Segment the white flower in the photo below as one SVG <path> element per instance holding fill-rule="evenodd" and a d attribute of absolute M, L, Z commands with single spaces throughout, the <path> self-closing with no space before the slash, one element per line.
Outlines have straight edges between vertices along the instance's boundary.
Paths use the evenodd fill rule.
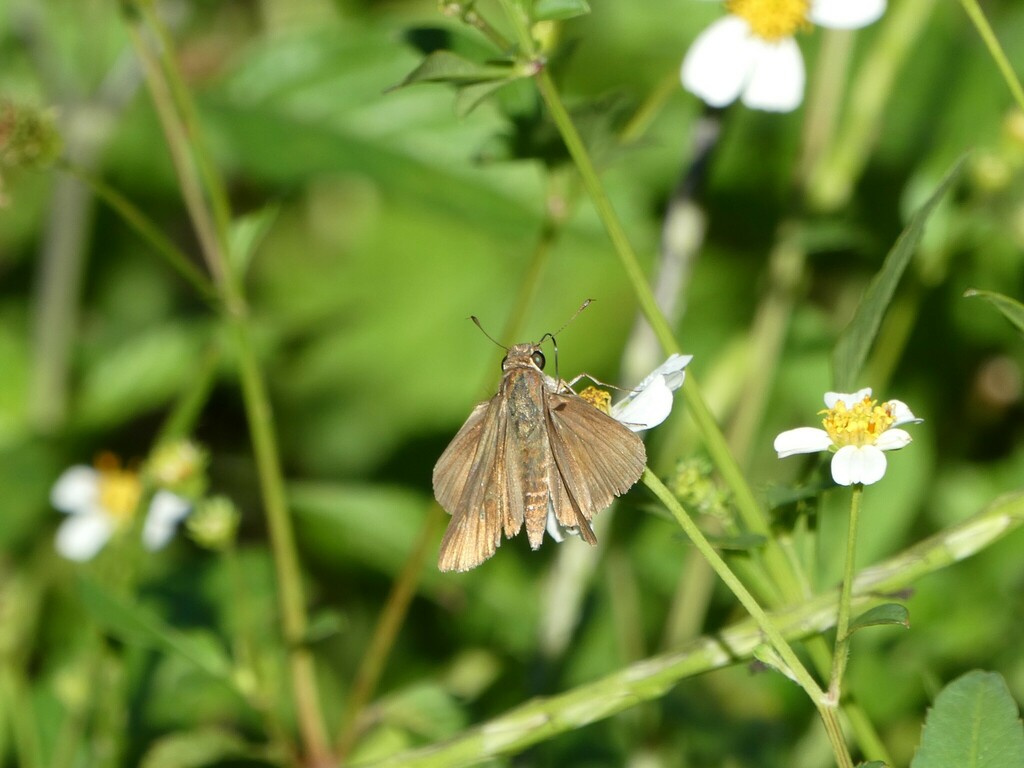
<path fill-rule="evenodd" d="M 116 532 L 130 524 L 142 495 L 142 486 L 137 473 L 121 468 L 114 457 L 102 457 L 96 468 L 80 465 L 69 468 L 58 478 L 51 491 L 51 505 L 70 516 L 59 526 L 55 540 L 55 547 L 61 555 L 71 560 L 82 562 L 93 558 Z M 179 521 L 186 516 L 190 508 L 188 501 L 166 490 L 160 490 L 153 496 L 142 531 L 143 544 L 152 551 L 161 548 L 169 542 Z"/>
<path fill-rule="evenodd" d="M 685 368 L 692 359 L 692 355 L 683 355 L 675 353 L 642 380 L 640 384 L 620 401 L 611 406 L 610 415 L 631 430 L 637 432 L 652 428 L 660 424 L 668 417 L 673 405 L 673 392 L 681 387 L 685 379 Z"/>
<path fill-rule="evenodd" d="M 714 107 L 723 107 L 740 98 L 746 106 L 767 111 L 786 112 L 795 109 L 802 102 L 805 80 L 803 59 L 793 36 L 797 31 L 813 24 L 836 29 L 856 29 L 876 21 L 885 12 L 886 0 L 725 0 L 729 15 L 713 23 L 698 36 L 684 58 L 681 70 L 682 86 Z"/>
<path fill-rule="evenodd" d="M 827 450 L 835 451 L 831 464 L 832 477 L 839 485 L 872 484 L 884 477 L 887 461 L 883 452 L 901 448 L 909 444 L 913 438 L 899 425 L 921 422 L 902 401 L 891 400 L 880 405 L 871 398 L 872 389 L 866 388 L 851 394 L 828 392 L 824 398 L 827 409 L 822 423 L 824 429 L 806 427 L 789 430 L 778 435 L 773 443 L 779 458 Z"/>
<path fill-rule="evenodd" d="M 660 424 L 668 417 L 673 405 L 673 392 L 681 387 L 685 379 L 685 369 L 693 356 L 674 353 L 646 377 L 618 403 L 611 405 L 608 393 L 591 386 L 581 392 L 580 396 L 602 411 L 606 412 L 633 432 L 644 431 Z M 562 542 L 565 531 L 576 535 L 579 529 L 562 527 L 549 507 L 547 521 L 547 533 L 557 542 Z"/>

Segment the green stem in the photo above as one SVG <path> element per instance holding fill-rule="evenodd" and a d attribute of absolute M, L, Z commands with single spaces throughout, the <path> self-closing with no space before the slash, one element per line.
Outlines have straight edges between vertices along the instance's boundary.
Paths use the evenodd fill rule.
<path fill-rule="evenodd" d="M 976 0 L 961 0 L 961 4 L 982 38 L 992 57 L 1004 78 L 1009 89 L 1020 108 L 1024 110 L 1024 90 L 1011 65 L 992 28 Z"/>
<path fill-rule="evenodd" d="M 48 219 L 39 256 L 32 308 L 32 362 L 29 411 L 34 426 L 42 432 L 52 432 L 60 428 L 67 416 L 72 349 L 77 326 L 87 238 L 92 216 L 93 200 L 86 187 L 72 177 L 58 177 L 49 204 Z"/>
<path fill-rule="evenodd" d="M 535 76 L 536 84 L 575 164 L 585 187 L 614 247 L 640 306 L 662 347 L 667 353 L 680 352 L 680 347 L 658 306 L 633 248 L 599 178 L 585 145 L 570 117 L 548 72 L 543 69 Z M 770 534 L 769 523 L 730 450 L 696 383 L 695 377 L 689 373 L 682 389 L 690 414 L 703 438 L 712 460 L 733 492 L 741 517 L 750 531 L 766 536 L 764 555 L 767 566 L 784 593 L 792 594 L 798 586 L 784 553 Z M 534 45 L 519 8 L 510 0 L 501 1 L 516 30 L 523 50 L 529 55 L 534 54 Z"/>
<path fill-rule="evenodd" d="M 205 261 L 223 297 L 228 287 L 227 267 L 214 224 L 207 206 L 194 158 L 189 145 L 187 132 L 175 108 L 172 95 L 160 63 L 150 50 L 135 22 L 128 25 L 128 30 L 137 54 L 161 124 L 177 175 L 183 198 L 198 239 Z"/>
<path fill-rule="evenodd" d="M 282 472 L 268 394 L 258 365 L 247 325 L 241 317 L 226 318 L 231 330 L 237 356 L 244 403 L 257 465 L 258 475 L 270 533 L 280 597 L 284 637 L 291 663 L 293 691 L 300 729 L 312 766 L 327 765 L 329 757 L 328 739 L 321 712 L 313 657 L 305 642 L 307 619 L 297 551 L 291 519 L 287 507 Z"/>
<path fill-rule="evenodd" d="M 461 768 L 519 752 L 528 747 L 601 720 L 641 703 L 665 696 L 679 681 L 745 661 L 765 640 L 760 626 L 748 617 L 710 636 L 699 638 L 674 651 L 652 656 L 617 670 L 603 678 L 550 697 L 537 698 L 463 732 L 445 742 L 359 764 L 360 768 Z M 860 611 L 890 601 L 892 592 L 905 589 L 923 577 L 975 555 L 1024 526 L 1024 491 L 1002 497 L 964 522 L 925 539 L 893 557 L 862 571 L 853 583 L 854 604 Z M 770 615 L 770 621 L 789 639 L 819 637 L 836 623 L 838 598 L 835 589 Z"/>
<path fill-rule="evenodd" d="M 10 724 L 13 737 L 14 752 L 18 760 L 18 764 L 24 768 L 42 768 L 43 764 L 39 735 L 33 716 L 34 708 L 25 704 L 31 701 L 23 677 L 18 669 L 5 660 L 0 663 L 0 707 L 5 711 Z"/>
<path fill-rule="evenodd" d="M 217 370 L 222 357 L 221 343 L 216 340 L 209 344 L 198 364 L 194 376 L 189 380 L 189 385 L 176 402 L 173 409 L 162 425 L 154 442 L 156 445 L 184 438 L 191 434 L 200 415 L 208 400 L 216 379 Z"/>
<path fill-rule="evenodd" d="M 904 0 L 892 4 L 869 50 L 864 55 L 855 80 L 851 87 L 847 107 L 838 136 L 832 147 L 822 155 L 822 160 L 810 175 L 806 189 L 806 205 L 812 210 L 835 211 L 846 205 L 853 191 L 854 185 L 868 159 L 879 132 L 898 72 L 915 49 L 915 44 L 936 0 Z"/>
<path fill-rule="evenodd" d="M 208 279 L 192 262 L 167 236 L 163 234 L 149 218 L 127 198 L 85 169 L 69 162 L 63 162 L 60 167 L 88 186 L 96 196 L 104 202 L 166 261 L 183 278 L 209 303 L 217 302 L 216 291 Z"/>
<path fill-rule="evenodd" d="M 841 685 L 848 658 L 850 607 L 855 565 L 856 542 L 859 513 L 863 491 L 863 485 L 858 483 L 853 486 L 852 490 L 847 541 L 845 567 L 839 603 L 835 647 L 833 654 L 833 668 L 829 688 L 830 703 L 834 706 L 838 705 L 841 695 Z"/>
<path fill-rule="evenodd" d="M 360 663 L 345 707 L 335 749 L 336 758 L 342 765 L 360 735 L 360 715 L 374 693 L 418 585 L 430 545 L 434 542 L 443 517 L 443 511 L 435 501 L 430 507 L 416 543 L 394 585 L 379 618 L 367 650 Z"/>
<path fill-rule="evenodd" d="M 167 71 L 173 72 L 172 79 L 179 78 L 173 58 L 167 56 L 162 63 L 156 59 L 142 38 L 137 17 L 132 17 L 128 29 L 138 54 L 151 95 L 165 135 L 181 188 L 181 193 L 223 305 L 222 319 L 229 332 L 234 349 L 274 556 L 281 608 L 283 633 L 289 659 L 293 697 L 305 752 L 310 766 L 325 766 L 331 763 L 329 743 L 321 711 L 313 656 L 305 642 L 307 619 L 297 550 L 285 496 L 282 471 L 269 399 L 249 333 L 246 301 L 239 282 L 233 273 L 226 242 L 207 206 L 194 149 L 189 143 L 189 130 L 181 114 L 194 114 L 187 90 L 181 88 L 177 94 L 178 106 L 167 79 Z M 213 189 L 221 189 L 219 182 L 211 185 Z"/>
<path fill-rule="evenodd" d="M 186 133 L 198 171 L 210 201 L 216 233 L 222 252 L 227 253 L 228 249 L 231 213 L 228 195 L 211 159 L 199 123 L 195 107 L 175 60 L 173 42 L 166 26 L 152 8 L 153 0 L 140 0 L 138 4 L 146 21 L 157 37 L 159 54 L 163 71 Z"/>
<path fill-rule="evenodd" d="M 746 465 L 762 422 L 782 354 L 787 332 L 805 270 L 807 253 L 801 241 L 801 226 L 790 220 L 779 227 L 779 235 L 769 257 L 769 287 L 758 307 L 751 332 L 751 353 L 748 357 L 746 387 L 730 429 L 729 444 L 740 465 Z"/>
<path fill-rule="evenodd" d="M 853 768 L 853 763 L 844 739 L 835 709 L 825 705 L 824 693 L 795 653 L 775 622 L 771 619 L 704 536 L 702 532 L 669 489 L 647 468 L 642 478 L 644 483 L 659 499 L 672 514 L 688 538 L 755 621 L 785 665 L 787 672 L 803 689 L 819 712 L 840 768 Z"/>

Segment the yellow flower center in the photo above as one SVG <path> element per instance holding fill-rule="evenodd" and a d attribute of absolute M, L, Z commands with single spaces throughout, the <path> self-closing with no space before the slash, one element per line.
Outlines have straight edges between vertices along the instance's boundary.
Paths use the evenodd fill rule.
<path fill-rule="evenodd" d="M 126 524 L 131 520 L 138 506 L 142 491 L 141 483 L 137 473 L 121 467 L 117 458 L 110 454 L 103 454 L 96 460 L 96 468 L 99 472 L 98 491 L 99 503 L 104 512 L 119 526 Z"/>
<path fill-rule="evenodd" d="M 580 397 L 585 400 L 599 410 L 606 414 L 610 414 L 611 397 L 609 393 L 592 386 L 585 388 L 580 394 Z"/>
<path fill-rule="evenodd" d="M 807 29 L 811 26 L 807 18 L 810 0 L 726 0 L 726 7 L 729 12 L 746 20 L 755 35 L 769 42 L 774 42 L 793 35 L 798 30 Z"/>
<path fill-rule="evenodd" d="M 862 446 L 874 444 L 880 435 L 893 425 L 895 418 L 888 403 L 880 405 L 869 396 L 866 396 L 849 409 L 841 399 L 833 408 L 820 412 L 826 415 L 822 423 L 834 445 L 841 447 L 849 445 Z"/>

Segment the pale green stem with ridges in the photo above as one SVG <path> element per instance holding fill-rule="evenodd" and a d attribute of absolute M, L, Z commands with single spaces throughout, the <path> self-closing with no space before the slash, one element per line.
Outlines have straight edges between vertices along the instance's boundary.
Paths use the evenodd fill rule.
<path fill-rule="evenodd" d="M 1019 107 L 1024 111 L 1024 90 L 1008 59 L 984 13 L 976 0 L 961 0 L 961 4 L 978 31 L 1005 80 L 1007 85 Z"/>
<path fill-rule="evenodd" d="M 460 734 L 446 742 L 380 759 L 355 763 L 361 768 L 461 768 L 510 754 L 603 719 L 645 701 L 660 698 L 682 680 L 737 663 L 742 663 L 765 641 L 761 629 L 752 619 L 744 619 L 711 636 L 699 638 L 672 652 L 656 655 L 619 669 L 605 677 L 554 696 L 535 699 Z M 1024 525 L 1024 491 L 1001 497 L 968 520 L 921 541 L 888 560 L 863 570 L 853 582 L 853 605 L 859 612 L 891 600 L 891 593 L 907 588 L 919 579 L 983 551 Z M 817 637 L 836 624 L 838 596 L 834 590 L 768 616 L 786 638 Z"/>
<path fill-rule="evenodd" d="M 833 654 L 833 668 L 829 688 L 829 698 L 832 705 L 837 706 L 841 697 L 841 686 L 848 658 L 849 632 L 852 586 L 855 569 L 856 542 L 859 513 L 863 491 L 863 485 L 858 483 L 853 486 L 852 490 L 847 539 L 845 567 L 839 602 L 835 648 Z"/>

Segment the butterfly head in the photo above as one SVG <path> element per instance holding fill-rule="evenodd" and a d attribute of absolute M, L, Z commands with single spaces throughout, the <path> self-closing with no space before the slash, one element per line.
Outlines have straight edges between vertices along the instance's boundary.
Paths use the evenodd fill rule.
<path fill-rule="evenodd" d="M 533 369 L 539 371 L 543 371 L 546 361 L 545 357 L 538 344 L 519 344 L 511 347 L 502 362 L 502 369 L 506 372 L 516 369 Z"/>

